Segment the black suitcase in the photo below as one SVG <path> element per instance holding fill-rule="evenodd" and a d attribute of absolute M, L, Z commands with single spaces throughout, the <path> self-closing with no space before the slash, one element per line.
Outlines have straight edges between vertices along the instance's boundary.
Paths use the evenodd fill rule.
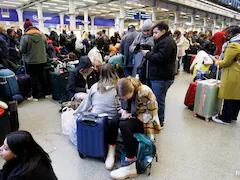
<path fill-rule="evenodd" d="M 21 75 L 17 75 L 18 82 L 19 86 L 20 94 L 21 94 L 25 97 L 30 97 L 31 95 L 31 83 L 30 76 L 27 74 L 19 74 Z"/>
<path fill-rule="evenodd" d="M 11 131 L 9 119 L 8 112 L 7 110 L 2 110 L 4 109 L 0 108 L 0 146 L 2 145 L 7 134 L 9 134 Z"/>
<path fill-rule="evenodd" d="M 9 120 L 11 132 L 16 131 L 19 129 L 19 120 L 18 116 L 17 103 L 16 101 L 9 101 L 8 104 L 8 108 Z"/>
<path fill-rule="evenodd" d="M 53 100 L 61 100 L 61 99 L 64 95 L 66 90 L 66 86 L 68 82 L 68 78 L 69 72 L 65 72 L 60 74 L 59 72 L 53 72 L 51 73 L 52 85 L 52 96 Z"/>

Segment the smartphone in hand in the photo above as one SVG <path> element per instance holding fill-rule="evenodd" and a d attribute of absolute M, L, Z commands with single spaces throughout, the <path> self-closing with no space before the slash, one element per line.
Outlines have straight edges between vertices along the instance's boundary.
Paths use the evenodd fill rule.
<path fill-rule="evenodd" d="M 131 113 L 126 113 L 125 115 L 120 118 L 120 120 L 125 120 L 131 116 Z"/>

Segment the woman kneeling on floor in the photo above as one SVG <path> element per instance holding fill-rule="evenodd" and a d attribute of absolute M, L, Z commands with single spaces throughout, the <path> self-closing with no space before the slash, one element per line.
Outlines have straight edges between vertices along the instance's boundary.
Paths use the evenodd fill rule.
<path fill-rule="evenodd" d="M 57 180 L 57 178 L 53 171 L 50 158 L 48 154 L 37 144 L 30 133 L 25 131 L 18 131 L 8 134 L 3 144 L 0 148 L 0 155 L 6 162 L 4 165 L 2 170 L 0 170 L 0 180 Z"/>
<path fill-rule="evenodd" d="M 109 141 L 109 148 L 107 158 L 105 162 L 105 165 L 108 170 L 112 170 L 114 166 L 115 158 L 115 148 L 116 140 L 118 136 L 118 128 L 120 127 L 121 132 L 123 140 L 124 148 L 126 153 L 126 157 L 125 161 L 119 169 L 115 170 L 110 173 L 111 178 L 116 179 L 124 179 L 129 177 L 133 177 L 137 176 L 137 172 L 135 159 L 137 146 L 137 142 L 134 137 L 134 133 L 144 133 L 150 136 L 153 141 L 154 137 L 153 134 L 158 134 L 160 131 L 160 124 L 158 116 L 158 107 L 155 95 L 152 91 L 148 86 L 144 85 L 138 80 L 129 76 L 128 78 L 123 78 L 119 80 L 116 87 L 118 95 L 121 99 L 121 104 L 122 110 L 121 117 L 117 116 L 110 121 L 109 122 L 108 133 Z"/>

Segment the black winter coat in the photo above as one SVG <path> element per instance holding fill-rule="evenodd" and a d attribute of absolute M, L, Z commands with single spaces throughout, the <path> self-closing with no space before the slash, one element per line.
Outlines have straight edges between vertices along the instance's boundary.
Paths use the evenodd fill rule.
<path fill-rule="evenodd" d="M 175 64 L 176 60 L 177 48 L 176 44 L 172 37 L 167 33 L 166 33 L 156 41 L 152 51 L 147 53 L 146 55 L 146 59 L 149 60 L 149 79 L 152 80 L 174 80 L 175 72 Z"/>
<path fill-rule="evenodd" d="M 87 82 L 84 78 L 83 75 L 79 73 L 79 69 L 77 68 L 75 68 L 75 70 L 71 72 L 69 72 L 68 81 L 68 83 L 66 87 L 67 94 L 69 99 L 71 99 L 74 95 L 75 93 L 82 92 L 86 92 L 86 82 L 88 85 L 88 89 L 90 89 L 92 85 L 98 81 L 97 75 L 95 71 L 94 71 L 90 74 L 87 77 Z"/>
<path fill-rule="evenodd" d="M 0 170 L 0 180 L 57 180 L 57 178 L 54 172 L 53 171 L 52 167 L 47 167 L 41 162 L 39 162 L 36 168 L 32 171 L 26 175 L 22 176 L 20 176 L 19 177 L 18 172 L 22 167 L 23 166 L 17 158 L 11 160 L 4 165 L 2 170 Z"/>

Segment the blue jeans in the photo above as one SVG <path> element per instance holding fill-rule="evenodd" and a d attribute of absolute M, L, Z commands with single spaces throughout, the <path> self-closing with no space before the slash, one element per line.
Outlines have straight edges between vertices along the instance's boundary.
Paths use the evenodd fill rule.
<path fill-rule="evenodd" d="M 160 121 L 164 121 L 165 117 L 165 100 L 167 92 L 171 85 L 173 84 L 174 80 L 168 80 L 164 81 L 158 80 L 151 80 L 151 84 L 154 95 L 155 94 L 158 104 L 158 114 Z"/>

